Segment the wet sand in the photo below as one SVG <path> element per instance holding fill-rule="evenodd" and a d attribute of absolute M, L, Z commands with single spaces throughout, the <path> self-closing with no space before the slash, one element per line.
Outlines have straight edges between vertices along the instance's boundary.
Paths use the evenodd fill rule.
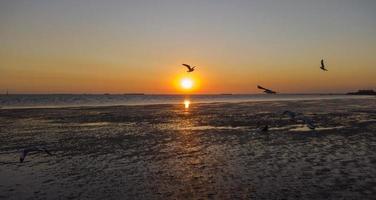
<path fill-rule="evenodd" d="M 32 109 L 0 109 L 0 199 L 68 199 L 72 198 L 87 199 L 374 199 L 376 195 L 376 99 L 359 99 L 265 102 L 192 104 L 187 110 L 183 105 L 166 105 Z M 313 119 L 318 127 L 315 131 L 280 115 L 285 109 L 303 113 Z M 36 145 L 47 146 L 54 155 L 40 154 L 30 154 L 24 163 L 19 163 L 19 149 Z M 262 133 L 257 129 L 267 123 L 270 127 L 269 133 Z"/>

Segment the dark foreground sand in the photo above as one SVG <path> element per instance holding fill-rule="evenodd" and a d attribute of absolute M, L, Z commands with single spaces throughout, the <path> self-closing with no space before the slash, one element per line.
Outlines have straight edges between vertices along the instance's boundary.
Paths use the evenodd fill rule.
<path fill-rule="evenodd" d="M 348 99 L 346 100 L 332 100 L 269 102 L 194 104 L 186 111 L 182 105 L 161 105 L 81 108 L 0 110 L 0 199 L 148 199 L 376 199 L 376 99 Z M 310 131 L 302 125 L 297 124 L 285 117 L 281 118 L 279 113 L 286 109 L 301 112 L 313 118 L 319 127 L 316 131 Z M 26 158 L 26 162 L 18 163 L 18 149 L 35 145 L 47 145 L 54 155 L 34 154 Z M 272 128 L 267 136 L 257 131 L 257 127 L 268 123 Z"/>

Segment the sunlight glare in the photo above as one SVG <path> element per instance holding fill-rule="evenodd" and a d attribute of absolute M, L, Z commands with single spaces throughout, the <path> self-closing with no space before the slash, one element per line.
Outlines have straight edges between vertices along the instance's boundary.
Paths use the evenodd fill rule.
<path fill-rule="evenodd" d="M 185 78 L 181 80 L 181 84 L 182 88 L 187 89 L 191 89 L 193 86 L 193 82 L 192 80 L 188 78 Z"/>
<path fill-rule="evenodd" d="M 185 109 L 188 109 L 190 105 L 190 101 L 188 100 L 184 100 L 184 103 Z"/>

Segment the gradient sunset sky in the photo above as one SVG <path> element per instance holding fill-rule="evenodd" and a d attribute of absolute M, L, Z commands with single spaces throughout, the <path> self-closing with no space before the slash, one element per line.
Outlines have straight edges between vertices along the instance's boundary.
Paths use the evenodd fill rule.
<path fill-rule="evenodd" d="M 257 84 L 287 93 L 346 92 L 359 89 L 376 89 L 376 0 L 148 0 L 105 0 L 0 0 L 0 94 L 8 90 L 14 93 L 122 93 L 133 92 L 156 93 L 179 93 L 184 92 L 176 87 L 176 82 L 187 74 L 185 68 L 180 64 L 185 63 L 199 66 L 191 76 L 200 84 L 193 93 L 258 93 Z M 322 57 L 326 60 L 328 72 L 322 72 L 319 68 Z"/>

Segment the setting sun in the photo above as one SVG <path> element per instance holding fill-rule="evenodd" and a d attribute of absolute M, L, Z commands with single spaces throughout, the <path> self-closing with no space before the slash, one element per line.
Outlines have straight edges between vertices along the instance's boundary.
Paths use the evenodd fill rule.
<path fill-rule="evenodd" d="M 202 82 L 201 83 L 202 77 L 199 76 L 195 74 L 190 74 L 188 75 L 184 73 L 185 74 L 179 74 L 174 76 L 171 83 L 172 83 L 171 86 L 173 86 L 175 91 L 185 93 L 183 94 L 194 93 L 200 91 Z"/>
<path fill-rule="evenodd" d="M 187 89 L 191 89 L 193 86 L 193 82 L 192 80 L 188 78 L 185 78 L 181 80 L 181 84 L 182 88 Z"/>

